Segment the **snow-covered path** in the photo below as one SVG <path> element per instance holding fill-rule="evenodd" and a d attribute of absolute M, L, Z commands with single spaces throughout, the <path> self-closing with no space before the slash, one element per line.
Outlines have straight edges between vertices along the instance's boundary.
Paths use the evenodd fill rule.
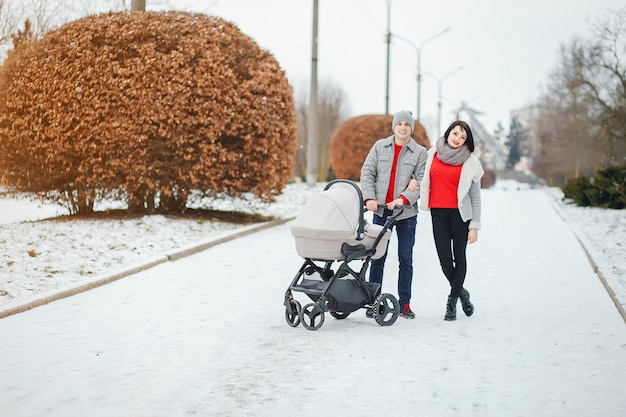
<path fill-rule="evenodd" d="M 623 379 L 626 374 L 626 327 L 572 232 L 551 207 L 549 198 L 542 189 L 519 192 L 496 190 L 483 193 L 483 226 L 478 243 L 469 247 L 468 287 L 477 310 L 469 319 L 460 312 L 457 322 L 443 321 L 448 286 L 439 269 L 432 240 L 428 213 L 419 214 L 412 307 L 418 317 L 414 320 L 399 319 L 392 327 L 379 327 L 359 310 L 343 321 L 329 317 L 318 331 L 289 327 L 284 320 L 283 294 L 301 264 L 287 224 L 262 231 L 174 262 L 170 262 L 102 287 L 0 320 L 0 415 L 14 417 L 45 417 L 306 416 L 402 415 L 411 416 L 585 416 L 620 417 L 626 414 Z M 384 291 L 396 293 L 394 255 L 388 259 Z M 390 249 L 392 256 L 396 249 L 394 237 Z"/>

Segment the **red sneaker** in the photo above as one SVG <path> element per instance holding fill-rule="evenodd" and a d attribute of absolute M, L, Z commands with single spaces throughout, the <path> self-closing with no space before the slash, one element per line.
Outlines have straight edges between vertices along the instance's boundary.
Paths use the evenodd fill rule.
<path fill-rule="evenodd" d="M 409 304 L 408 303 L 401 305 L 401 309 L 400 316 L 409 319 L 415 319 L 415 315 L 412 311 Z"/>

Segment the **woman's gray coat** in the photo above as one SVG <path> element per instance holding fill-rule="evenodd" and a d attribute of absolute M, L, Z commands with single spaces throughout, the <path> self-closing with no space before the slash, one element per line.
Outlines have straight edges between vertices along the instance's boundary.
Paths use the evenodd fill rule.
<path fill-rule="evenodd" d="M 464 222 L 470 220 L 469 229 L 481 229 L 481 208 L 480 181 L 484 173 L 482 166 L 478 158 L 472 153 L 469 158 L 463 163 L 457 191 L 457 196 L 459 204 L 459 210 L 461 217 Z M 430 182 L 430 168 L 436 152 L 436 147 L 432 147 L 428 152 L 428 161 L 426 165 L 426 174 L 421 182 L 420 187 L 421 200 L 420 205 L 423 210 L 429 210 Z"/>

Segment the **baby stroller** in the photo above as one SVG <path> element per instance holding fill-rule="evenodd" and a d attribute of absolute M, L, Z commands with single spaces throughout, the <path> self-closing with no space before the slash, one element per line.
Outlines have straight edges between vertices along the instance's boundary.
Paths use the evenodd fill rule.
<path fill-rule="evenodd" d="M 384 255 L 391 233 L 391 226 L 402 211 L 401 207 L 394 211 L 383 226 L 371 224 L 365 221 L 364 214 L 367 210 L 364 206 L 362 192 L 356 183 L 348 180 L 335 180 L 328 183 L 323 191 L 312 195 L 292 224 L 291 231 L 295 239 L 297 254 L 305 259 L 288 288 L 284 300 L 286 322 L 294 328 L 301 323 L 309 330 L 317 330 L 323 325 L 325 312 L 329 312 L 335 319 L 344 319 L 360 308 L 373 309 L 375 322 L 382 326 L 391 326 L 399 316 L 399 303 L 394 295 L 385 293 L 375 297 L 381 285 L 366 281 L 366 272 L 371 259 L 378 259 Z M 305 294 L 313 301 L 303 306 L 293 296 L 293 291 Z M 359 264 L 360 268 L 353 268 L 352 264 Z"/>

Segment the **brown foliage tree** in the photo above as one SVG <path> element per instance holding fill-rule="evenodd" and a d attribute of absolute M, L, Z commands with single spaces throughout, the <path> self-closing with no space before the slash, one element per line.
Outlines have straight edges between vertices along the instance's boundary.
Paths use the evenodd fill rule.
<path fill-rule="evenodd" d="M 65 198 L 71 213 L 90 211 L 97 196 L 123 194 L 128 198 L 128 209 L 146 211 L 156 208 L 162 211 L 183 210 L 190 190 L 200 190 L 209 194 L 225 193 L 235 195 L 251 192 L 262 199 L 270 200 L 282 190 L 292 175 L 297 128 L 292 89 L 277 61 L 234 25 L 220 18 L 181 12 L 110 13 L 85 17 L 49 33 L 17 57 L 15 65 L 5 71 L 6 87 L 0 94 L 0 179 L 15 190 L 53 194 Z"/>
<path fill-rule="evenodd" d="M 337 178 L 348 179 L 355 181 L 360 181 L 361 167 L 370 149 L 377 140 L 393 135 L 391 124 L 393 119 L 393 115 L 364 115 L 349 119 L 336 130 L 331 139 L 330 156 L 332 166 Z M 415 121 L 415 127 L 412 136 L 417 143 L 427 148 L 431 146 L 425 129 L 419 122 Z"/>

